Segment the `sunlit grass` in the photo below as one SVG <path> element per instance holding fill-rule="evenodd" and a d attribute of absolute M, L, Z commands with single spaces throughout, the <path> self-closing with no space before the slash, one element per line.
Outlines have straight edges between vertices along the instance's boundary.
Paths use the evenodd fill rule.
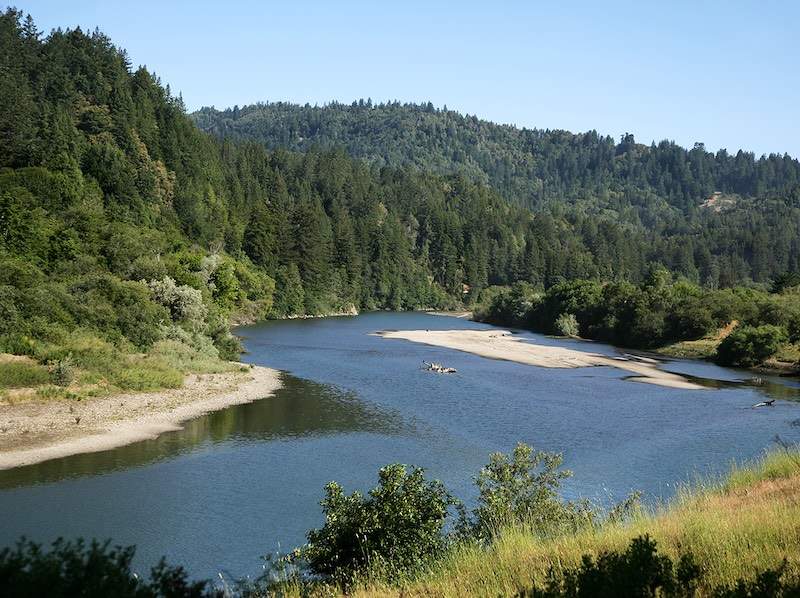
<path fill-rule="evenodd" d="M 684 341 L 678 342 L 659 348 L 657 352 L 671 357 L 693 359 L 704 359 L 713 357 L 720 342 L 719 339 L 705 338 L 700 340 Z"/>
<path fill-rule="evenodd" d="M 50 378 L 46 368 L 38 364 L 25 361 L 0 361 L 0 388 L 5 389 L 35 386 L 48 383 Z"/>
<path fill-rule="evenodd" d="M 380 571 L 373 571 L 361 577 L 347 594 L 362 596 L 498 596 L 513 595 L 535 583 L 542 587 L 550 568 L 557 572 L 578 566 L 584 554 L 596 555 L 604 551 L 623 551 L 635 537 L 647 534 L 657 541 L 659 552 L 669 556 L 676 562 L 685 552 L 691 552 L 703 570 L 701 596 L 713 587 L 732 584 L 740 578 L 751 579 L 760 571 L 778 567 L 787 559 L 787 576 L 800 575 L 800 451 L 779 450 L 748 466 L 735 466 L 726 478 L 684 488 L 671 503 L 646 510 L 625 523 L 609 523 L 574 534 L 541 539 L 531 531 L 520 527 L 506 529 L 494 543 L 487 547 L 471 544 L 457 544 L 428 569 L 391 585 L 381 581 Z M 289 595 L 321 595 L 342 594 L 341 589 L 328 586 L 302 587 L 296 584 L 284 588 Z"/>
<path fill-rule="evenodd" d="M 160 340 L 146 353 L 140 353 L 125 345 L 118 346 L 83 330 L 59 338 L 54 342 L 33 341 L 30 350 L 32 360 L 0 362 L 0 388 L 29 389 L 14 396 L 17 401 L 28 398 L 51 399 L 77 399 L 102 396 L 123 392 L 141 392 L 180 388 L 189 373 L 216 373 L 236 371 L 237 364 L 220 359 L 214 347 L 193 347 L 176 340 Z M 66 388 L 53 385 L 46 364 L 66 359 L 74 370 L 74 379 Z"/>

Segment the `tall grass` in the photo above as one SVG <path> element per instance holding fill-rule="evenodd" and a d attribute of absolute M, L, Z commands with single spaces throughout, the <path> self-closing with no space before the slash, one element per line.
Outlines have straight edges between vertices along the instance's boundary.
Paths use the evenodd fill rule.
<path fill-rule="evenodd" d="M 47 383 L 49 380 L 49 374 L 47 369 L 37 364 L 24 361 L 11 361 L 9 362 L 0 362 L 0 388 L 6 389 L 11 388 L 17 388 L 34 386 Z"/>
<path fill-rule="evenodd" d="M 703 571 L 700 595 L 708 594 L 711 588 L 735 583 L 739 579 L 753 579 L 758 572 L 779 567 L 786 559 L 788 576 L 800 575 L 800 453 L 796 450 L 779 450 L 750 465 L 734 467 L 727 478 L 684 489 L 671 503 L 644 510 L 626 522 L 609 522 L 571 534 L 542 539 L 523 526 L 507 528 L 488 547 L 472 543 L 456 544 L 439 560 L 430 564 L 427 569 L 390 584 L 383 581 L 379 570 L 366 572 L 347 593 L 362 596 L 500 596 L 513 595 L 535 583 L 541 588 L 551 568 L 557 573 L 579 565 L 584 554 L 595 556 L 604 551 L 624 551 L 634 537 L 648 534 L 657 541 L 659 553 L 668 554 L 676 563 L 682 554 L 691 552 Z M 296 583 L 285 588 L 289 595 L 328 595 L 340 593 L 342 589 L 324 585 L 311 588 Z"/>
<path fill-rule="evenodd" d="M 217 373 L 237 370 L 236 364 L 220 359 L 218 352 L 210 342 L 203 346 L 191 346 L 178 340 L 163 340 L 155 343 L 147 353 L 139 353 L 125 343 L 115 344 L 100 338 L 88 331 L 77 331 L 55 336 L 51 341 L 32 341 L 26 348 L 29 356 L 40 363 L 16 361 L 0 363 L 0 388 L 35 387 L 35 396 L 42 398 L 79 398 L 112 394 L 116 392 L 143 391 L 177 388 L 182 385 L 187 373 Z M 53 381 L 45 365 L 69 361 L 75 371 L 74 380 L 63 389 L 48 383 Z"/>

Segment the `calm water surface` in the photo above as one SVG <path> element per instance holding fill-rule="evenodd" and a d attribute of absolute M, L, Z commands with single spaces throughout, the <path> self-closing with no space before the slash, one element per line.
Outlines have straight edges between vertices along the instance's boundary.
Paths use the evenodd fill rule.
<path fill-rule="evenodd" d="M 651 500 L 669 497 L 681 480 L 724 472 L 733 460 L 750 459 L 772 445 L 776 434 L 788 441 L 800 441 L 800 389 L 795 381 L 766 377 L 754 384 L 751 374 L 700 362 L 670 361 L 664 366 L 715 387 L 710 390 L 686 391 L 624 381 L 625 372 L 611 368 L 563 370 L 532 367 L 370 335 L 377 330 L 488 328 L 465 320 L 414 313 L 376 313 L 354 317 L 265 323 L 240 329 L 249 352 L 243 360 L 284 370 L 284 386 L 274 397 L 189 421 L 184 430 L 110 451 L 61 459 L 0 473 L 0 545 L 12 544 L 21 534 L 46 543 L 59 536 L 111 538 L 119 544 L 136 544 L 138 566 L 145 568 L 165 554 L 170 561 L 184 564 L 195 577 L 258 575 L 262 564 L 259 556 L 301 544 L 306 530 L 322 523 L 318 505 L 325 482 L 335 479 L 350 489 L 372 487 L 378 468 L 393 461 L 421 465 L 467 502 L 475 496 L 471 480 L 493 450 L 509 451 L 518 440 L 565 454 L 565 464 L 576 473 L 564 490 L 569 497 L 582 496 L 608 503 L 638 488 Z M 616 349 L 602 344 L 551 339 L 528 332 L 520 335 L 536 342 L 614 354 Z M 422 360 L 440 361 L 459 370 L 456 375 L 442 376 L 421 370 Z M 774 408 L 750 409 L 767 395 L 779 398 Z"/>

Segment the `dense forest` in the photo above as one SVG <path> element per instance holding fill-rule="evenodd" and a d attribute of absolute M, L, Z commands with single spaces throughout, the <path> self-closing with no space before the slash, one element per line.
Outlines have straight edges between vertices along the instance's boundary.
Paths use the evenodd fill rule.
<path fill-rule="evenodd" d="M 538 216 L 508 203 L 488 187 L 461 174 L 428 174 L 409 167 L 378 167 L 350 157 L 340 150 L 270 151 L 258 143 L 217 139 L 199 130 L 186 115 L 182 99 L 144 68 L 132 68 L 127 55 L 99 31 L 57 30 L 43 37 L 30 17 L 9 9 L 0 18 L 0 97 L 5 108 L 0 117 L 0 348 L 58 365 L 70 358 L 80 369 L 103 372 L 99 379 L 125 389 L 181 384 L 174 365 L 200 353 L 210 360 L 237 355 L 238 343 L 229 331 L 229 321 L 381 308 L 404 309 L 455 306 L 490 285 L 514 283 L 519 277 L 547 285 L 564 277 L 637 277 L 646 265 L 645 237 L 610 219 L 545 213 Z M 125 356 L 143 354 L 161 357 L 142 371 Z"/>
<path fill-rule="evenodd" d="M 619 142 L 593 131 L 577 134 L 559 130 L 522 129 L 492 123 L 427 104 L 378 103 L 359 101 L 349 105 L 334 103 L 322 107 L 281 103 L 266 103 L 220 111 L 207 107 L 191 115 L 201 128 L 221 138 L 258 141 L 269 147 L 298 151 L 339 147 L 374 166 L 411 166 L 420 171 L 449 175 L 458 172 L 472 181 L 486 184 L 512 203 L 567 219 L 595 255 L 607 252 L 606 242 L 614 233 L 603 229 L 606 219 L 620 224 L 626 236 L 633 235 L 625 250 L 613 256 L 616 265 L 630 254 L 642 255 L 707 286 L 728 286 L 749 281 L 763 282 L 800 266 L 800 162 L 786 155 L 771 155 L 758 158 L 746 151 L 709 153 L 700 142 L 689 151 L 667 140 L 649 146 L 636 143 L 633 136 L 625 133 Z M 640 279 L 645 271 L 635 268 L 633 272 L 622 270 Z"/>
<path fill-rule="evenodd" d="M 218 141 L 200 131 L 185 114 L 183 103 L 144 68 L 132 69 L 126 54 L 99 31 L 57 30 L 43 38 L 30 18 L 10 9 L 0 17 L 0 137 L 0 336 L 5 351 L 35 352 L 38 345 L 62 345 L 76 330 L 144 350 L 165 339 L 207 346 L 209 339 L 223 356 L 235 355 L 236 343 L 227 330 L 228 319 L 327 313 L 345 309 L 438 307 L 459 301 L 465 280 L 477 286 L 514 280 L 532 218 L 527 212 L 509 206 L 484 187 L 460 177 L 429 176 L 403 169 L 372 169 L 339 151 L 269 152 L 259 144 Z M 557 227 L 568 228 L 566 221 L 553 221 L 550 242 L 560 244 Z"/>
<path fill-rule="evenodd" d="M 201 131 L 187 114 L 182 100 L 145 68 L 133 68 L 126 54 L 99 31 L 57 30 L 42 36 L 31 18 L 11 8 L 0 17 L 0 153 L 0 351 L 29 354 L 46 363 L 93 352 L 96 341 L 128 354 L 160 348 L 170 354 L 196 351 L 211 358 L 236 356 L 239 342 L 229 333 L 230 321 L 371 309 L 441 308 L 472 302 L 491 286 L 524 282 L 541 291 L 570 280 L 643 282 L 654 267 L 664 266 L 677 276 L 710 289 L 754 282 L 765 288 L 778 277 L 800 270 L 800 197 L 797 161 L 787 157 L 711 154 L 697 147 L 689 152 L 670 144 L 642 148 L 627 137 L 619 144 L 594 134 L 516 130 L 426 106 L 356 104 L 315 109 L 276 104 L 218 113 L 207 109 L 193 117 L 214 135 Z M 149 382 L 120 367 L 118 384 L 147 387 Z M 498 161 L 475 170 L 468 157 L 488 150 Z M 378 138 L 395 149 L 379 160 L 368 155 Z M 513 187 L 523 182 L 548 190 L 538 199 Z M 507 164 L 504 185 L 496 182 L 500 164 Z M 715 188 L 722 191 L 702 205 L 703 198 Z"/>
<path fill-rule="evenodd" d="M 476 319 L 499 325 L 523 327 L 551 334 L 595 339 L 625 347 L 662 350 L 679 356 L 708 357 L 723 365 L 753 367 L 767 362 L 770 367 L 795 371 L 800 357 L 800 280 L 793 277 L 781 278 L 771 292 L 748 288 L 707 289 L 683 280 L 676 280 L 664 269 L 654 268 L 640 285 L 624 282 L 602 283 L 590 280 L 576 280 L 559 283 L 542 292 L 525 283 L 487 291 L 474 311 Z"/>
<path fill-rule="evenodd" d="M 561 130 L 540 130 L 501 125 L 450 110 L 436 108 L 431 104 L 389 103 L 373 104 L 371 100 L 360 100 L 349 105 L 334 102 L 323 107 L 276 102 L 218 110 L 206 107 L 191 115 L 201 128 L 222 137 L 260 140 L 270 147 L 304 151 L 316 147 L 344 147 L 349 154 L 379 165 L 413 164 L 422 170 L 443 173 L 461 172 L 490 185 L 509 199 L 534 209 L 548 202 L 580 201 L 614 192 L 651 193 L 672 205 L 689 210 L 715 191 L 748 197 L 785 196 L 800 184 L 800 162 L 787 155 L 769 155 L 757 159 L 751 152 L 708 152 L 700 142 L 689 151 L 667 140 L 650 146 L 637 144 L 632 134 L 623 135 L 620 142 L 592 131 L 580 135 Z"/>

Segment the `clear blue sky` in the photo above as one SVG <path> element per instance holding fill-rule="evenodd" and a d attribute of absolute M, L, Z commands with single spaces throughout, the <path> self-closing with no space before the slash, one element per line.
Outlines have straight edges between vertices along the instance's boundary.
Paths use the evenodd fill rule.
<path fill-rule="evenodd" d="M 684 2 L 679 0 L 615 2 L 385 2 L 228 1 L 224 2 L 20 0 L 16 7 L 32 14 L 43 31 L 58 27 L 99 27 L 128 52 L 134 65 L 144 64 L 182 94 L 190 111 L 206 104 L 220 108 L 270 100 L 317 103 L 370 97 L 374 100 L 428 101 L 494 121 L 524 126 L 582 131 L 592 129 L 617 136 L 629 130 L 641 143 L 668 138 L 687 146 L 701 140 L 710 149 L 800 153 L 800 1 L 752 1 Z"/>

